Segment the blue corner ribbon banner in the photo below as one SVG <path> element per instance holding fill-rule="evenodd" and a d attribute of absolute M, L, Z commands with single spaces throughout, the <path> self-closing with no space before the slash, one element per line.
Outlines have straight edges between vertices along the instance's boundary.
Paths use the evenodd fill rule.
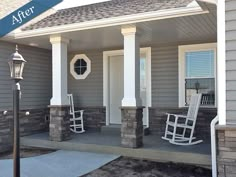
<path fill-rule="evenodd" d="M 44 12 L 48 10 L 59 3 L 63 1 L 64 0 L 31 0 L 31 1 L 18 9 L 0 20 L 0 37 L 2 37 L 26 23 Z"/>

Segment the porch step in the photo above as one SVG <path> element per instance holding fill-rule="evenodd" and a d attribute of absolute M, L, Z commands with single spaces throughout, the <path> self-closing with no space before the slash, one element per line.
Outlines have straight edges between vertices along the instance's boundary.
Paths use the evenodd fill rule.
<path fill-rule="evenodd" d="M 107 134 L 120 135 L 121 133 L 121 125 L 117 124 L 113 124 L 106 126 L 102 126 L 101 129 L 101 133 Z M 149 129 L 149 127 L 148 129 L 145 125 L 143 128 L 144 128 L 144 136 L 146 136 L 150 134 Z"/>

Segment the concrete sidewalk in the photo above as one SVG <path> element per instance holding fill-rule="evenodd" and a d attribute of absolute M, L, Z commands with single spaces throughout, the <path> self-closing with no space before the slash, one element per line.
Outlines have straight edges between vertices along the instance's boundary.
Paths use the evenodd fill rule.
<path fill-rule="evenodd" d="M 118 158 L 120 156 L 114 155 L 101 154 L 73 151 L 66 151 L 60 150 L 55 152 L 39 156 L 27 158 L 21 158 L 21 177 L 77 177 L 83 175 L 92 171 Z M 13 160 L 0 160 L 0 177 L 13 177 Z"/>

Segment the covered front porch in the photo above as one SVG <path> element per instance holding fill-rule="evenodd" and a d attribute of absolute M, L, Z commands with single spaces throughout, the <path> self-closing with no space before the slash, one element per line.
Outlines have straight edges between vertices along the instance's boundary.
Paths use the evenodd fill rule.
<path fill-rule="evenodd" d="M 126 148 L 122 147 L 120 134 L 107 132 L 89 131 L 83 134 L 73 134 L 71 140 L 60 142 L 55 142 L 48 140 L 49 133 L 43 133 L 27 136 L 21 138 L 21 143 L 23 146 L 34 147 L 38 147 L 56 149 L 70 150 L 102 153 L 115 154 L 129 157 L 147 159 L 157 161 L 170 162 L 190 164 L 209 167 L 211 165 L 210 158 L 210 142 L 205 141 L 204 143 L 198 145 L 192 146 L 178 146 L 172 145 L 165 141 L 160 139 L 157 135 L 150 135 L 144 137 L 144 145 L 142 148 L 134 149 Z"/>
<path fill-rule="evenodd" d="M 91 151 L 110 153 L 156 160 L 198 164 L 199 165 L 210 165 L 210 123 L 217 113 L 217 73 L 216 64 L 217 57 L 216 53 L 217 39 L 216 6 L 208 3 L 192 3 L 181 13 L 174 12 L 159 14 L 152 18 L 136 21 L 97 27 L 70 29 L 68 31 L 54 32 L 32 36 L 30 31 L 25 33 L 25 37 L 15 37 L 22 43 L 45 48 L 52 50 L 52 98 L 50 104 L 50 114 L 49 133 L 38 134 L 22 138 L 22 145 L 29 146 L 63 149 Z M 202 144 L 186 147 L 173 145 L 161 139 L 164 133 L 166 117 L 165 112 L 186 114 L 190 97 L 195 93 L 203 93 L 208 97 L 207 101 L 202 101 L 195 130 L 196 138 L 205 140 Z M 67 93 L 73 93 L 76 108 L 84 110 L 84 118 L 86 131 L 82 134 L 74 134 L 70 133 L 69 110 Z M 208 61 L 206 65 L 191 63 L 187 73 L 185 58 L 187 51 L 191 55 L 189 60 L 193 60 L 202 54 L 197 51 L 203 52 L 203 56 L 207 56 Z M 106 134 L 100 131 L 105 126 L 115 125 L 120 125 L 122 131 L 117 134 Z M 152 134 L 143 137 L 143 125 Z M 196 73 L 204 73 L 201 75 L 196 77 Z M 130 135 L 129 130 L 135 133 Z"/>

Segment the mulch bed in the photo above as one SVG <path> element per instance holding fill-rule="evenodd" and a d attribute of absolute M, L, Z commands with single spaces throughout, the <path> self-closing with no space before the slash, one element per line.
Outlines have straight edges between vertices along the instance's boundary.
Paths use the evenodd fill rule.
<path fill-rule="evenodd" d="M 211 170 L 195 166 L 181 164 L 167 163 L 153 162 L 145 160 L 134 159 L 125 157 L 122 157 L 88 174 L 83 176 L 84 177 L 211 177 Z"/>

